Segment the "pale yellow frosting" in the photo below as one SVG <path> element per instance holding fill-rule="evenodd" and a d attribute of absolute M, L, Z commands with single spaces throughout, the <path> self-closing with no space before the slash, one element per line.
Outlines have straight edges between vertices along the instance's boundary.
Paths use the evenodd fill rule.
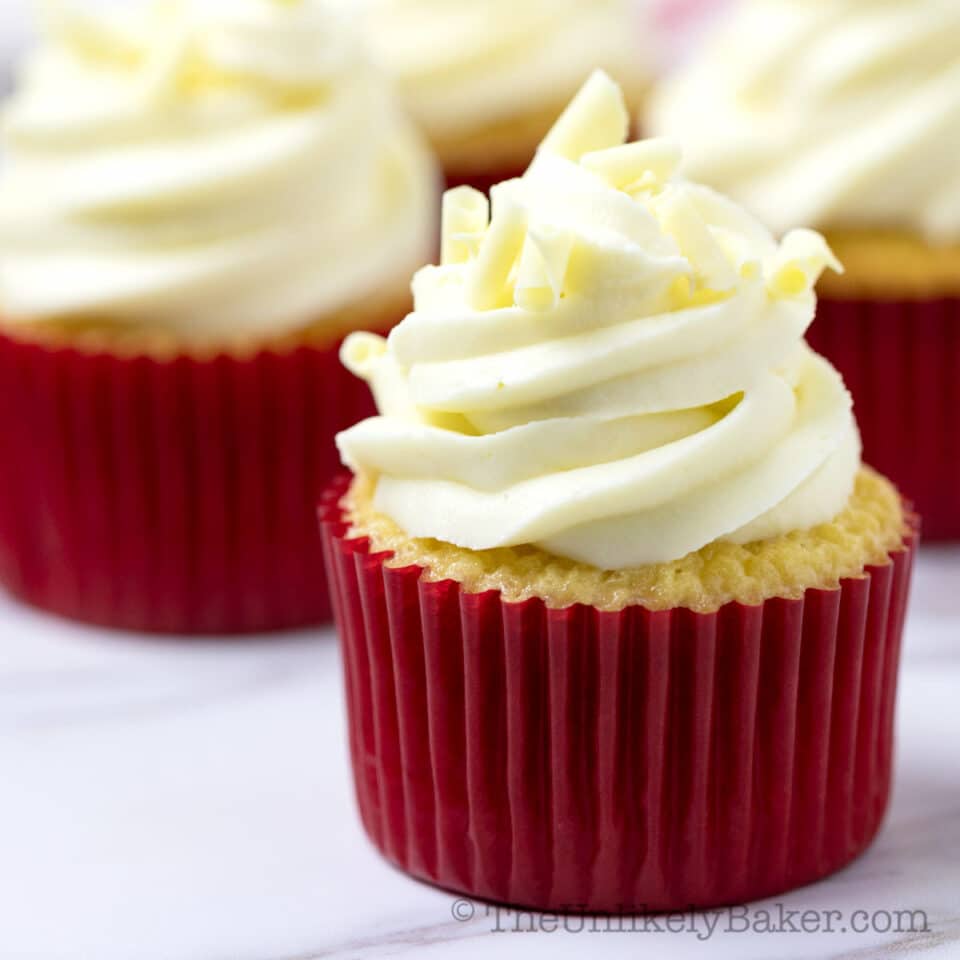
<path fill-rule="evenodd" d="M 638 86 L 650 69 L 649 31 L 644 27 L 643 4 L 626 0 L 473 0 L 368 0 L 365 22 L 371 46 L 388 73 L 394 77 L 408 107 L 433 138 L 443 140 L 564 103 L 595 67 L 603 67 L 623 83 Z"/>
<path fill-rule="evenodd" d="M 650 132 L 677 138 L 684 145 L 686 173 L 730 194 L 779 232 L 803 224 L 822 228 L 877 227 L 908 230 L 938 242 L 960 240 L 960 8 L 958 0 L 744 0 L 725 27 L 653 96 L 647 119 Z"/>
<path fill-rule="evenodd" d="M 375 480 L 374 506 L 412 537 L 427 537 L 475 550 L 528 544 L 605 570 L 676 560 L 714 541 L 752 542 L 816 525 L 840 514 L 849 499 L 860 462 L 860 445 L 849 396 L 837 372 L 803 343 L 815 310 L 814 285 L 826 264 L 837 266 L 822 236 L 795 230 L 778 245 L 767 230 L 725 198 L 676 175 L 681 153 L 667 141 L 626 143 L 629 119 L 621 92 L 605 73 L 596 73 L 556 124 L 525 177 L 495 186 L 491 201 L 468 187 L 445 195 L 442 265 L 423 269 L 414 280 L 415 309 L 386 340 L 363 333 L 350 336 L 342 351 L 345 364 L 372 384 L 380 413 L 338 436 L 344 463 Z"/>
<path fill-rule="evenodd" d="M 7 163 L 0 177 L 0 315 L 8 326 L 44 322 L 140 325 L 189 340 L 214 341 L 284 335 L 404 282 L 403 278 L 430 255 L 437 172 L 426 149 L 338 14 L 316 0 L 176 0 L 93 15 L 67 3 L 45 3 L 44 43 L 28 63 L 2 121 Z"/>

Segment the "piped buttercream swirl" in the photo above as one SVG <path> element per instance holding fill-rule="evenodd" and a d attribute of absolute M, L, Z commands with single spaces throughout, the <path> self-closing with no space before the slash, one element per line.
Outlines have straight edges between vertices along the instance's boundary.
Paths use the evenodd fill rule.
<path fill-rule="evenodd" d="M 62 2 L 45 4 L 45 41 L 27 64 L 18 90 L 5 111 L 2 130 L 7 162 L 0 176 L 0 314 L 8 325 L 47 322 L 141 325 L 192 340 L 212 341 L 279 336 L 313 323 L 392 284 L 400 290 L 408 273 L 426 259 L 431 244 L 436 172 L 428 153 L 375 70 L 365 64 L 347 26 L 319 0 L 175 0 L 92 15 Z"/>
<path fill-rule="evenodd" d="M 388 73 L 394 78 L 407 106 L 436 143 L 531 114 L 555 109 L 573 94 L 593 68 L 602 67 L 626 84 L 639 88 L 650 74 L 650 55 L 645 49 L 644 7 L 633 0 L 475 0 L 465 3 L 442 0 L 368 0 L 364 21 L 371 47 Z"/>
<path fill-rule="evenodd" d="M 653 95 L 646 120 L 652 133 L 678 138 L 684 145 L 685 173 L 731 195 L 778 233 L 801 224 L 826 229 L 862 228 L 906 230 L 940 242 L 960 242 L 960 45 L 960 4 L 952 0 L 829 0 L 744 0 L 704 49 Z"/>
<path fill-rule="evenodd" d="M 680 152 L 665 140 L 625 143 L 629 118 L 620 91 L 605 74 L 595 74 L 555 125 L 525 177 L 495 186 L 490 200 L 468 187 L 449 191 L 444 200 L 443 263 L 423 269 L 414 280 L 415 309 L 387 339 L 356 333 L 343 346 L 345 365 L 371 383 L 381 412 L 337 437 L 345 464 L 376 479 L 375 506 L 413 537 L 430 537 L 472 549 L 530 544 L 607 570 L 675 560 L 715 540 L 758 541 L 830 519 L 843 509 L 853 488 L 861 448 L 849 397 L 837 372 L 805 345 L 804 334 L 815 312 L 814 285 L 826 264 L 837 266 L 822 236 L 795 230 L 778 245 L 766 229 L 724 197 L 677 176 Z"/>

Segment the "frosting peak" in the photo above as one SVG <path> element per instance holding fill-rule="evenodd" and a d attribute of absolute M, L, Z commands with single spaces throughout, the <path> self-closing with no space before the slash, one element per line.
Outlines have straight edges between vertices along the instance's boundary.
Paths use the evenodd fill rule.
<path fill-rule="evenodd" d="M 19 90 L 5 111 L 2 131 L 9 163 L 0 175 L 0 312 L 9 324 L 47 321 L 139 325 L 206 342 L 282 335 L 322 319 L 388 283 L 398 286 L 429 247 L 435 173 L 430 157 L 375 71 L 365 64 L 347 26 L 322 0 L 169 0 L 92 15 L 69 3 L 49 0 L 43 7 L 44 44 L 28 63 Z"/>
<path fill-rule="evenodd" d="M 802 341 L 815 309 L 814 285 L 825 266 L 839 267 L 822 237 L 809 230 L 794 231 L 778 246 L 768 231 L 727 199 L 678 177 L 679 150 L 664 140 L 625 144 L 628 114 L 620 90 L 604 73 L 595 73 L 557 122 L 525 176 L 494 187 L 489 200 L 468 187 L 448 192 L 444 200 L 442 264 L 423 269 L 414 280 L 415 309 L 386 340 L 364 334 L 349 337 L 342 354 L 345 365 L 372 384 L 381 414 L 339 435 L 344 462 L 377 478 L 374 504 L 413 537 L 431 537 L 474 549 L 529 544 L 606 569 L 674 560 L 717 539 L 754 540 L 810 526 L 840 513 L 850 495 L 859 461 L 859 442 L 848 395 L 835 371 Z"/>

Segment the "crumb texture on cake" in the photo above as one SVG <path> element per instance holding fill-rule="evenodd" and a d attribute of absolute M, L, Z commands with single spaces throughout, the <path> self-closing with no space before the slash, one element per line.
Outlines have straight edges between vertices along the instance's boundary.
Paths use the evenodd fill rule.
<path fill-rule="evenodd" d="M 425 580 L 455 580 L 471 593 L 498 589 L 509 602 L 538 597 L 553 609 L 581 603 L 612 611 L 639 604 L 653 611 L 682 607 L 707 614 L 732 601 L 755 605 L 773 597 L 798 598 L 808 589 L 834 589 L 842 579 L 861 575 L 867 566 L 885 563 L 890 553 L 901 547 L 909 530 L 901 498 L 891 483 L 868 468 L 862 468 L 847 507 L 834 521 L 765 541 L 747 544 L 713 543 L 677 561 L 624 570 L 605 571 L 556 556 L 532 546 L 473 551 L 430 539 L 410 539 L 388 518 L 372 509 L 373 484 L 366 478 L 357 478 L 343 501 L 351 537 L 367 537 L 374 552 L 393 552 L 390 567 L 423 566 Z"/>
<path fill-rule="evenodd" d="M 960 295 L 960 243 L 934 244 L 917 235 L 906 232 L 873 230 L 839 230 L 826 232 L 826 237 L 833 251 L 844 266 L 845 271 L 842 275 L 828 272 L 821 277 L 818 287 L 819 294 L 841 299 L 867 298 L 885 300 L 937 298 Z"/>

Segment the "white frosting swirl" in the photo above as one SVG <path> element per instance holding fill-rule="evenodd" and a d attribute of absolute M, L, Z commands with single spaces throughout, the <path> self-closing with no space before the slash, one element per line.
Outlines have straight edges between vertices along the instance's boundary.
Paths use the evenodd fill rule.
<path fill-rule="evenodd" d="M 202 341 L 273 337 L 314 323 L 364 298 L 402 290 L 409 272 L 425 260 L 431 247 L 437 173 L 426 149 L 394 103 L 379 76 L 358 57 L 357 44 L 320 0 L 180 0 L 96 16 L 48 3 L 46 42 L 27 66 L 20 89 L 6 111 L 3 129 L 8 162 L 0 177 L 0 312 L 7 324 L 49 321 L 135 324 Z"/>
<path fill-rule="evenodd" d="M 960 53 L 960 4 L 953 0 L 919 0 L 909 3 L 875 0 L 746 0 L 700 54 L 653 96 L 648 117 L 650 131 L 678 138 L 684 145 L 686 173 L 730 194 L 778 232 L 802 224 L 833 228 L 862 227 L 907 229 L 937 240 L 960 241 Z"/>
<path fill-rule="evenodd" d="M 603 67 L 624 83 L 639 84 L 649 71 L 649 61 L 643 49 L 645 34 L 635 0 L 471 0 L 465 3 L 448 0 L 369 0 L 367 31 L 374 52 L 393 77 L 413 114 L 435 140 L 470 132 L 526 114 L 553 109 L 572 95 L 594 67 Z"/>
<path fill-rule="evenodd" d="M 376 479 L 374 506 L 414 537 L 431 537 L 472 549 L 528 544 L 608 570 L 677 559 L 718 539 L 752 542 L 829 520 L 843 509 L 853 488 L 861 451 L 850 398 L 834 368 L 809 350 L 802 339 L 816 308 L 812 288 L 826 264 L 837 265 L 819 234 L 795 230 L 778 247 L 768 231 L 728 200 L 674 175 L 680 153 L 667 142 L 654 140 L 622 145 L 629 127 L 626 107 L 613 81 L 600 72 L 589 81 L 547 138 L 527 175 L 494 188 L 490 223 L 485 197 L 467 187 L 448 192 L 445 200 L 443 265 L 423 269 L 414 280 L 415 310 L 385 339 L 355 333 L 343 347 L 344 363 L 372 384 L 381 414 L 340 434 L 338 442 L 345 464 Z"/>

